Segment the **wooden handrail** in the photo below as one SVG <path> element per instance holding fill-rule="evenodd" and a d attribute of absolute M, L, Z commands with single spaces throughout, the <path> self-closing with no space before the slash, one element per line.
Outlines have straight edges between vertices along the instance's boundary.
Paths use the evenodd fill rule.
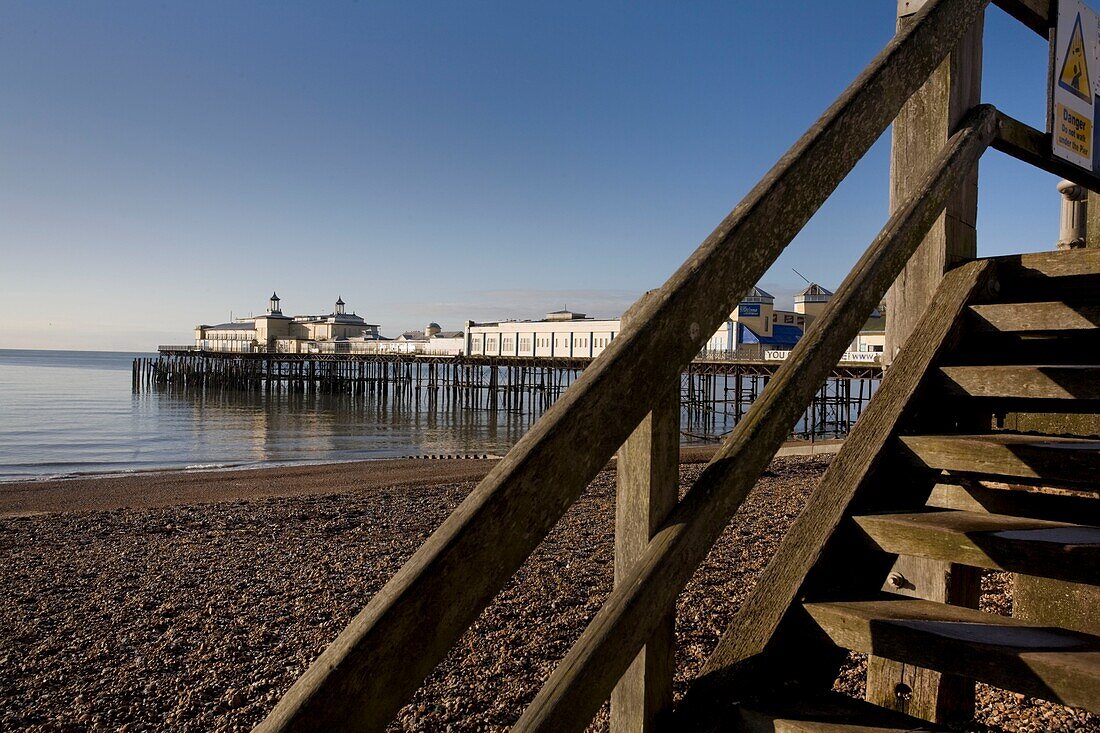
<path fill-rule="evenodd" d="M 993 148 L 1042 170 L 1072 181 L 1092 191 L 1100 192 L 1100 178 L 1092 172 L 1054 156 L 1052 152 L 1051 134 L 1043 133 L 1005 114 L 998 112 L 998 133 L 992 144 Z"/>
<path fill-rule="evenodd" d="M 583 729 L 653 629 L 658 617 L 650 609 L 669 607 L 722 532 L 843 351 L 858 332 L 945 207 L 949 196 L 971 171 L 996 134 L 996 111 L 988 105 L 973 109 L 904 205 L 892 216 L 795 349 L 653 539 L 632 573 L 616 588 L 513 730 L 555 732 Z"/>
<path fill-rule="evenodd" d="M 639 311 L 638 316 L 506 456 L 297 681 L 256 730 L 263 731 L 381 730 L 488 604 L 647 413 L 652 385 L 670 382 L 691 361 L 732 308 L 760 277 L 897 115 L 901 107 L 939 65 L 988 4 L 989 0 L 930 0 L 908 28 L 898 34 L 821 117 Z"/>
<path fill-rule="evenodd" d="M 995 0 L 993 3 L 1044 38 L 1048 38 L 1051 24 L 1054 16 L 1053 5 L 1056 0 Z"/>

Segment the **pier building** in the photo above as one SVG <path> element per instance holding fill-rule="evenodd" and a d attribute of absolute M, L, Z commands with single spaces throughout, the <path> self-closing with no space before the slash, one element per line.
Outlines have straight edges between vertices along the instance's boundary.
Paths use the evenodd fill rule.
<path fill-rule="evenodd" d="M 196 326 L 195 350 L 212 352 L 314 354 L 367 354 L 557 358 L 597 358 L 621 331 L 620 318 L 595 318 L 567 309 L 550 312 L 543 319 L 484 322 L 465 321 L 465 331 L 444 331 L 434 321 L 420 330 L 407 331 L 393 339 L 381 336 L 379 324 L 370 324 L 354 313 L 347 313 L 344 301 L 338 298 L 331 314 L 287 316 L 282 312 L 280 298 L 273 292 L 265 314 L 211 326 Z M 757 286 L 748 292 L 708 341 L 701 355 L 713 358 L 766 359 L 768 353 L 789 352 L 827 305 L 834 293 L 814 282 L 794 296 L 794 310 L 776 309 L 774 296 Z M 885 341 L 885 318 L 881 307 L 874 312 L 850 347 L 849 352 L 882 353 Z"/>
<path fill-rule="evenodd" d="M 812 323 L 820 316 L 833 295 L 831 291 L 816 283 L 810 283 L 794 296 L 794 310 L 775 309 L 774 296 L 755 285 L 743 298 L 736 308 L 708 341 L 705 352 L 714 355 L 740 354 L 749 357 L 769 351 L 791 350 Z M 850 352 L 881 352 L 884 341 L 885 318 L 881 307 L 872 314 L 864 328 L 853 342 Z"/>
<path fill-rule="evenodd" d="M 621 319 L 595 319 L 574 311 L 562 310 L 549 313 L 541 320 L 517 320 L 477 323 L 467 320 L 465 353 L 471 355 L 532 357 L 597 357 L 621 330 Z M 816 283 L 811 283 L 794 297 L 794 310 L 775 309 L 774 296 L 757 286 L 753 287 L 709 340 L 702 354 L 719 358 L 764 358 L 767 352 L 788 351 L 795 346 L 807 329 L 822 312 L 834 293 Z M 885 338 L 885 319 L 882 308 L 874 312 L 850 347 L 849 352 L 882 352 Z"/>
<path fill-rule="evenodd" d="M 595 319 L 578 312 L 561 310 L 548 313 L 544 319 L 477 323 L 468 320 L 465 325 L 466 340 L 465 353 L 469 355 L 588 358 L 599 356 L 620 331 L 620 319 Z"/>
<path fill-rule="evenodd" d="M 320 315 L 300 315 L 292 317 L 282 314 L 281 299 L 273 291 L 265 313 L 260 316 L 235 319 L 231 322 L 214 325 L 200 325 L 195 328 L 196 348 L 205 351 L 244 353 L 272 351 L 286 353 L 332 352 L 338 350 L 338 344 L 350 344 L 352 340 L 373 341 L 381 338 L 378 324 L 370 324 L 355 313 L 346 313 L 346 303 L 339 296 L 331 313 Z"/>

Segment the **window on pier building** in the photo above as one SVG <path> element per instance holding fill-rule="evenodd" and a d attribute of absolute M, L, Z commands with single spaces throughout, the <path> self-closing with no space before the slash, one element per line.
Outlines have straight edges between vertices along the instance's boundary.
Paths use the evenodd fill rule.
<path fill-rule="evenodd" d="M 503 348 L 505 351 L 509 351 L 513 349 L 514 345 L 514 340 L 510 338 L 503 339 Z"/>
<path fill-rule="evenodd" d="M 531 349 L 531 340 L 526 338 L 520 340 L 520 350 L 526 351 Z"/>

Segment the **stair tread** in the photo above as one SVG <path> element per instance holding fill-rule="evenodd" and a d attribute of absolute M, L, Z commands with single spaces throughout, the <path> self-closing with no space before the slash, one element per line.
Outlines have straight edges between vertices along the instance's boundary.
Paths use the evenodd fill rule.
<path fill-rule="evenodd" d="M 975 397 L 999 398 L 1070 400 L 1100 400 L 1100 366 L 1092 365 L 970 365 L 966 366 L 947 366 L 939 368 L 949 392 Z"/>
<path fill-rule="evenodd" d="M 984 613 L 980 611 L 922 600 L 894 597 L 875 600 L 807 603 L 803 606 L 816 623 L 839 646 L 893 660 L 976 679 L 998 687 L 1096 712 L 1100 711 L 1100 637 L 1053 627 L 1035 626 L 1021 620 Z"/>
<path fill-rule="evenodd" d="M 929 467 L 947 471 L 1082 483 L 1094 483 L 1096 476 L 1100 475 L 1100 439 L 1078 438 L 1001 433 L 970 435 L 920 435 L 902 436 L 898 439 L 907 449 Z"/>
<path fill-rule="evenodd" d="M 788 695 L 769 700 L 746 703 L 738 707 L 738 725 L 729 729 L 754 733 L 892 733 L 907 732 L 911 733 L 939 731 L 943 728 L 912 717 L 834 692 L 810 698 L 793 698 Z"/>
<path fill-rule="evenodd" d="M 998 303 L 969 306 L 969 319 L 977 330 L 1011 333 L 1044 333 L 1087 330 L 1096 330 L 1100 325 L 1100 303 L 1071 303 L 1053 301 Z"/>
<path fill-rule="evenodd" d="M 892 553 L 930 558 L 972 566 L 1100 585 L 1100 528 L 1078 524 L 980 512 L 945 510 L 856 516 L 855 522 L 882 550 Z"/>

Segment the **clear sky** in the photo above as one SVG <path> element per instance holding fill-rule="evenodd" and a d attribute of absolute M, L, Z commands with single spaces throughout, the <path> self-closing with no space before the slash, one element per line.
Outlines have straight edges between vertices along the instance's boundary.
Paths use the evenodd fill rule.
<path fill-rule="evenodd" d="M 52 2 L 8 0 L 0 11 L 0 276 L 1 348 L 88 348 L 150 350 L 160 343 L 187 343 L 193 326 L 262 310 L 274 288 L 288 313 L 329 312 L 338 295 L 390 337 L 430 321 L 460 329 L 464 320 L 536 316 L 564 305 L 593 315 L 616 316 L 641 292 L 660 285 L 889 39 L 894 27 L 895 0 L 663 2 L 372 2 Z M 888 134 L 760 283 L 784 301 L 802 284 L 791 268 L 834 288 L 884 222 L 887 213 Z M 1051 249 L 1058 233 L 1057 179 L 990 151 L 981 162 L 980 254 Z M 1042 39 L 991 6 L 986 27 L 984 100 L 1036 127 L 1044 128 L 1047 50 Z"/>

